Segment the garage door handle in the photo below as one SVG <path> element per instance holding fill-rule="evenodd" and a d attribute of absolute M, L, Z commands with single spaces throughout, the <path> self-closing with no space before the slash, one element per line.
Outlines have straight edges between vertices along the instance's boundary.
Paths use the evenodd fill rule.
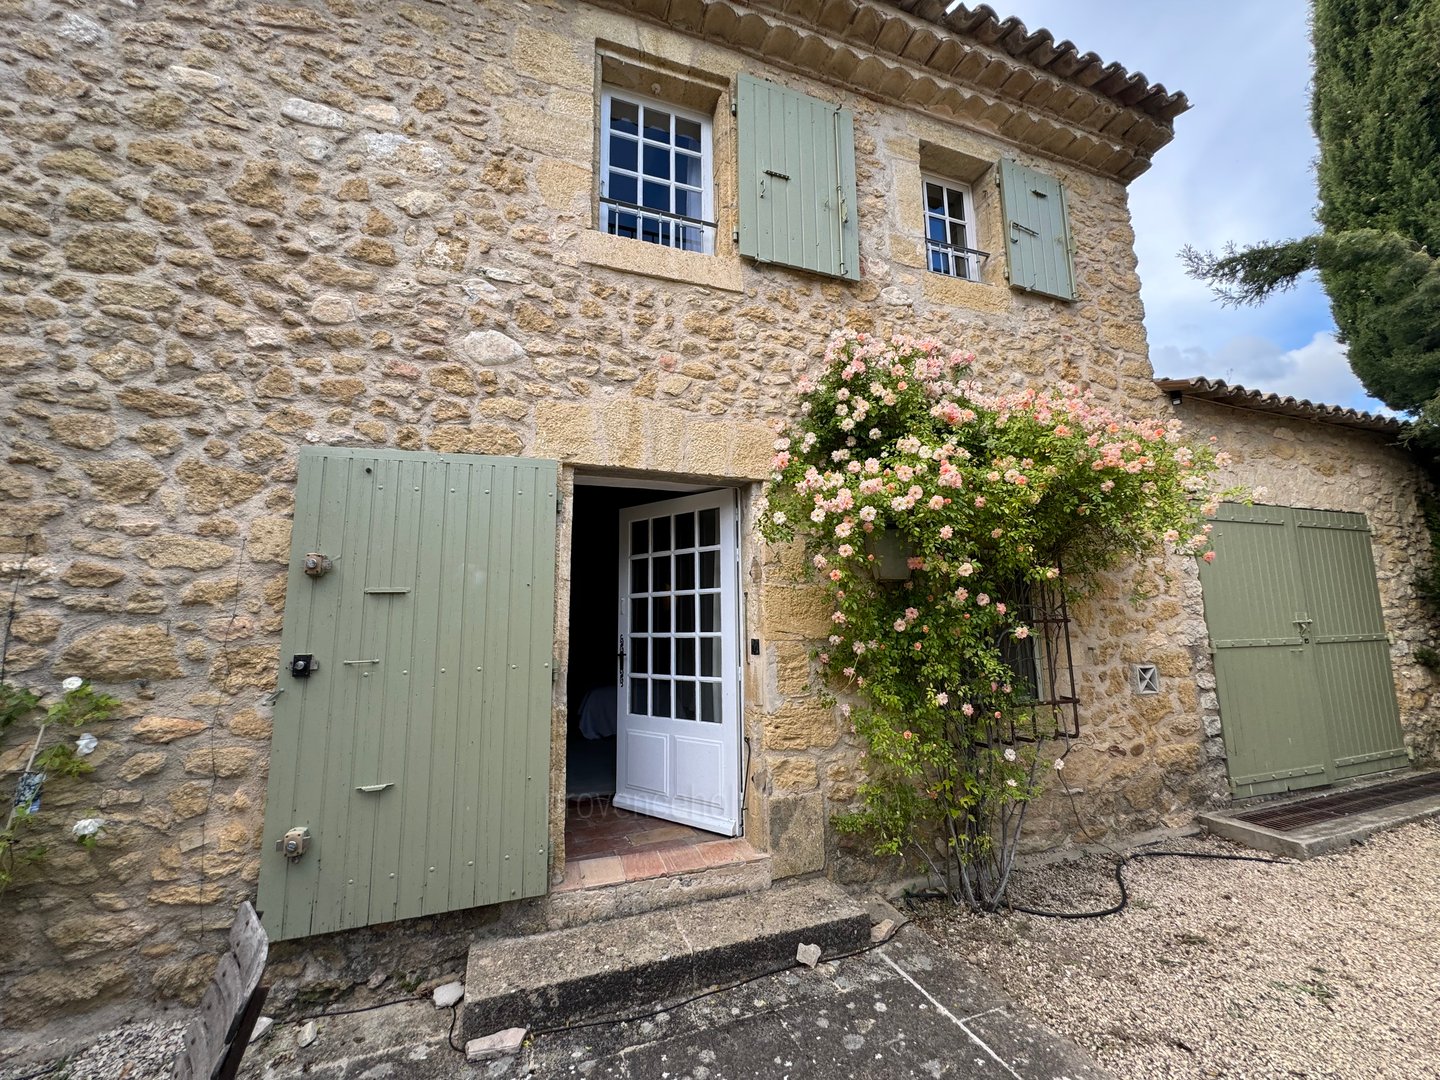
<path fill-rule="evenodd" d="M 358 786 L 356 790 L 363 793 L 377 793 L 394 786 L 393 782 Z"/>

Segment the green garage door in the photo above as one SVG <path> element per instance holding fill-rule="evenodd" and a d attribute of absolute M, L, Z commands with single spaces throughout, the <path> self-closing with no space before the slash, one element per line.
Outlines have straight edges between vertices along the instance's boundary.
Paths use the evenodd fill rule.
<path fill-rule="evenodd" d="M 1232 793 L 1242 797 L 1327 785 L 1344 778 L 1401 767 L 1408 763 L 1399 727 L 1389 650 L 1372 559 L 1368 524 L 1362 514 L 1225 503 L 1216 518 L 1213 538 L 1217 557 L 1201 573 Z"/>
<path fill-rule="evenodd" d="M 325 448 L 301 451 L 268 787 L 258 905 L 271 939 L 288 939 L 538 895 L 548 884 L 548 794 L 553 638 L 557 465 L 548 461 Z M 304 853 L 290 859 L 277 848 L 292 829 L 308 833 Z M 306 574 L 311 552 L 334 561 L 322 576 Z M 312 656 L 309 672 L 292 670 L 294 657 Z"/>

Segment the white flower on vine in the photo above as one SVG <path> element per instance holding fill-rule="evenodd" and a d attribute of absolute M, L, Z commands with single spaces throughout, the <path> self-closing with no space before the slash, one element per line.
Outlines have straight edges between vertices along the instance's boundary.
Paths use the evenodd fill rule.
<path fill-rule="evenodd" d="M 61 685 L 63 691 L 67 693 L 80 689 L 84 684 L 84 680 L 77 676 L 73 676 L 65 678 Z"/>
<path fill-rule="evenodd" d="M 1005 748 L 1003 756 L 1006 761 L 1013 762 L 1017 759 L 1017 754 L 1014 748 Z"/>
<path fill-rule="evenodd" d="M 85 818 L 76 822 L 72 829 L 72 834 L 77 840 L 94 836 L 102 829 L 105 823 L 102 818 Z"/>
<path fill-rule="evenodd" d="M 1053 768 L 1058 772 L 1063 771 L 1064 767 L 1064 762 L 1063 758 L 1057 758 L 1054 763 Z"/>
<path fill-rule="evenodd" d="M 77 738 L 76 747 L 77 753 L 81 756 L 86 756 L 93 752 L 98 745 L 98 741 L 97 737 L 90 733 L 84 733 Z"/>
<path fill-rule="evenodd" d="M 1017 781 L 1012 778 L 1007 778 L 1006 783 L 1007 787 L 1013 788 L 1017 787 Z"/>

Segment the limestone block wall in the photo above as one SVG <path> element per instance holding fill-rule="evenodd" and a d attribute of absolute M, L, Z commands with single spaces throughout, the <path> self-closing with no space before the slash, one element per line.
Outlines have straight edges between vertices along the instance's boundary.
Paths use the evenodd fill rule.
<path fill-rule="evenodd" d="M 124 699 L 121 717 L 101 730 L 94 777 L 45 793 L 58 828 L 93 808 L 108 824 L 96 850 L 55 843 L 44 869 L 5 895 L 0 1028 L 19 1030 L 112 1001 L 195 1000 L 209 975 L 235 903 L 254 894 L 285 583 L 297 448 L 309 444 L 557 457 L 574 468 L 724 481 L 757 496 L 789 390 L 837 327 L 932 336 L 975 351 L 982 374 L 996 383 L 1073 379 L 1132 413 L 1169 409 L 1151 385 L 1125 189 L 1119 181 L 677 32 L 572 0 L 544 2 L 327 0 L 86 6 L 43 0 L 8 0 L 0 9 L 0 584 L 17 596 L 6 677 L 47 689 L 78 673 Z M 874 865 L 832 850 L 825 821 L 854 796 L 859 748 L 811 684 L 809 648 L 824 633 L 826 606 L 795 554 L 745 541 L 747 634 L 763 643 L 746 671 L 747 837 L 773 854 L 775 873 L 875 873 Z M 1102 827 L 1121 829 L 1183 804 L 1201 746 L 1194 691 L 1179 674 L 1198 609 L 1191 582 L 1175 597 L 1172 568 L 1142 567 L 1077 615 L 1077 657 L 1103 797 L 1093 805 Z M 862 280 L 842 283 L 741 261 L 727 239 L 736 209 L 729 93 L 739 70 L 776 79 L 855 110 Z M 713 107 L 719 239 L 714 257 L 667 251 L 596 232 L 595 138 L 599 80 L 643 77 Z M 1079 298 L 1073 305 L 1010 292 L 997 255 L 976 284 L 940 279 L 923 271 L 918 176 L 938 155 L 975 166 L 983 248 L 1003 249 L 988 164 L 1005 154 L 1055 173 L 1069 186 Z M 1126 658 L 1144 654 L 1177 671 L 1164 694 L 1139 706 L 1123 685 Z M 1059 814 L 1036 814 L 1037 836 L 1065 835 Z M 24 757 L 5 746 L 0 771 L 7 786 Z M 1129 595 L 1150 598 L 1139 631 Z"/>

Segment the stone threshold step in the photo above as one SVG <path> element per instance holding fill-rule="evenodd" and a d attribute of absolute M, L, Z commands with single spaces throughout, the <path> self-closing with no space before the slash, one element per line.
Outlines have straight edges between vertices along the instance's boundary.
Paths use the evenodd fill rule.
<path fill-rule="evenodd" d="M 469 952 L 461 1028 L 466 1041 L 510 1026 L 545 1027 L 609 1013 L 776 968 L 794 959 L 799 943 L 818 944 L 824 957 L 868 944 L 871 919 L 865 910 L 834 884 L 823 880 L 782 887 L 529 936 L 476 943 Z"/>

